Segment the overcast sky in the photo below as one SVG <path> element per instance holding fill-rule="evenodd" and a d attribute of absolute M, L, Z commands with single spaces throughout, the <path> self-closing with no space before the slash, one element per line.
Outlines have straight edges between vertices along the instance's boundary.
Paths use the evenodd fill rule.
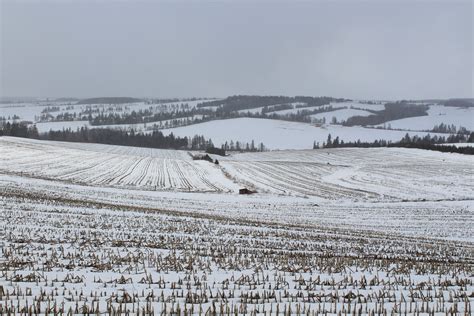
<path fill-rule="evenodd" d="M 1 20 L 1 79 L 0 96 L 75 97 L 109 96 L 160 97 L 222 96 L 237 94 L 320 95 L 353 98 L 399 99 L 465 97 L 473 97 L 473 1 L 316 1 L 312 2 L 228 1 L 223 2 L 79 1 L 21 1 L 0 0 Z"/>

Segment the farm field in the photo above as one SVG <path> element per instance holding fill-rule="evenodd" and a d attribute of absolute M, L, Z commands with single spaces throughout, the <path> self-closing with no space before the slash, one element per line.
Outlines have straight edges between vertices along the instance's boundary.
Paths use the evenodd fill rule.
<path fill-rule="evenodd" d="M 120 104 L 76 104 L 77 101 L 40 101 L 20 103 L 6 103 L 0 104 L 0 117 L 10 122 L 16 122 L 25 121 L 33 123 L 37 126 L 39 132 L 42 133 L 54 130 L 70 129 L 75 130 L 82 127 L 94 128 L 96 127 L 105 128 L 128 129 L 133 128 L 144 131 L 155 123 L 160 126 L 160 122 L 151 122 L 147 124 L 125 124 L 92 126 L 87 119 L 89 115 L 93 118 L 100 114 L 122 114 L 147 110 L 153 113 L 159 113 L 168 112 L 183 108 L 189 110 L 195 109 L 198 103 L 204 102 L 210 100 L 202 100 L 169 102 L 163 103 L 156 103 L 140 102 Z M 75 120 L 50 120 L 57 115 L 67 115 Z M 161 124 L 165 125 L 167 120 L 162 120 Z"/>
<path fill-rule="evenodd" d="M 437 105 L 431 105 L 427 116 L 414 117 L 391 121 L 386 122 L 385 125 L 390 124 L 391 128 L 409 130 L 429 130 L 433 128 L 433 126 L 442 124 L 449 125 L 455 125 L 458 129 L 461 125 L 469 130 L 474 130 L 474 107 L 464 108 L 460 108 Z"/>
<path fill-rule="evenodd" d="M 97 125 L 92 125 L 87 121 L 70 121 L 60 122 L 62 121 L 54 122 L 41 122 L 35 124 L 38 130 L 38 132 L 43 133 L 48 132 L 51 130 L 56 131 L 66 129 L 70 129 L 74 131 L 83 127 L 86 127 L 90 129 L 95 128 L 115 129 L 124 130 L 128 131 L 132 129 L 136 132 L 147 133 L 151 132 L 154 130 L 161 129 L 167 126 L 172 123 L 180 123 L 185 125 L 189 122 L 186 121 L 191 121 L 194 119 L 202 119 L 203 115 L 196 115 L 178 119 L 174 119 L 151 122 L 146 123 L 128 124 Z"/>
<path fill-rule="evenodd" d="M 128 187 L 144 187 L 150 189 L 171 189 L 189 191 L 227 191 L 235 187 L 234 183 L 222 176 L 218 167 L 203 161 L 193 162 L 191 156 L 185 151 L 164 150 L 140 148 L 100 145 L 94 144 L 90 145 L 70 144 L 64 143 L 64 146 L 57 146 L 55 142 L 45 142 L 30 140 L 17 141 L 11 138 L 5 138 L 1 140 L 2 154 L 2 161 L 1 168 L 12 172 L 29 174 L 34 176 L 95 185 L 114 185 Z"/>
<path fill-rule="evenodd" d="M 237 118 L 233 119 L 218 120 L 186 126 L 161 130 L 165 135 L 172 132 L 174 135 L 184 137 L 186 136 L 201 135 L 211 139 L 216 146 L 232 141 L 239 141 L 243 143 L 250 143 L 253 139 L 257 144 L 261 142 L 269 149 L 311 149 L 314 141 L 321 144 L 327 140 L 328 134 L 331 134 L 333 139 L 337 136 L 346 142 L 358 140 L 372 142 L 376 140 L 384 139 L 388 141 L 399 141 L 406 135 L 407 131 L 389 130 L 384 129 L 366 128 L 357 126 L 351 127 L 347 127 L 339 125 L 329 125 L 317 126 L 307 123 L 293 122 L 276 120 L 253 118 Z M 428 132 L 418 132 L 408 131 L 409 136 L 418 135 L 423 136 L 429 134 Z M 330 115 L 335 112 L 323 113 Z M 435 133 L 430 133 L 430 135 L 438 135 Z M 439 134 L 445 136 L 447 134 Z"/>
<path fill-rule="evenodd" d="M 351 117 L 356 116 L 368 116 L 372 115 L 372 113 L 364 110 L 348 109 L 342 109 L 340 110 L 339 110 L 310 115 L 310 117 L 316 119 L 320 120 L 323 119 L 328 123 L 332 122 L 332 119 L 335 117 L 338 123 L 346 120 Z"/>
<path fill-rule="evenodd" d="M 152 132 L 154 123 L 165 135 L 172 134 L 183 137 L 191 137 L 195 135 L 202 135 L 212 139 L 214 144 L 218 146 L 231 141 L 239 141 L 243 143 L 250 143 L 253 139 L 257 144 L 263 142 L 268 149 L 311 149 L 314 141 L 323 144 L 330 133 L 334 139 L 336 136 L 345 141 L 355 141 L 359 140 L 371 142 L 381 139 L 389 141 L 400 141 L 406 134 L 423 136 L 428 134 L 437 135 L 433 133 L 417 131 L 392 130 L 372 128 L 367 128 L 356 126 L 350 127 L 329 124 L 334 116 L 340 122 L 355 114 L 369 116 L 369 112 L 348 109 L 318 114 L 311 117 L 318 119 L 326 118 L 327 125 L 317 126 L 308 123 L 292 122 L 277 120 L 253 118 L 242 118 L 218 120 L 178 127 L 161 129 L 167 121 L 133 124 L 102 125 L 94 126 L 90 125 L 88 121 L 53 122 L 36 123 L 39 132 L 42 133 L 51 130 L 60 130 L 69 128 L 75 130 L 82 127 L 95 128 L 106 128 L 128 130 L 132 128 L 136 131 L 148 133 Z M 255 126 L 259 126 L 259 133 L 256 134 Z M 444 137 L 448 134 L 438 134 Z"/>
<path fill-rule="evenodd" d="M 14 115 L 18 116 L 22 120 L 35 121 L 35 116 L 39 116 L 43 109 L 47 107 L 43 102 L 33 103 L 26 102 L 24 103 L 0 104 L 0 115 L 7 119 L 13 117 Z M 56 106 L 56 103 L 49 105 Z"/>
<path fill-rule="evenodd" d="M 340 107 L 344 107 L 358 109 L 366 110 L 379 111 L 383 110 L 385 108 L 384 105 L 387 101 L 380 101 L 376 103 L 368 103 L 360 101 L 359 102 L 355 101 L 349 101 L 345 102 L 331 103 L 331 105 Z"/>
<path fill-rule="evenodd" d="M 0 170 L 12 174 L 24 174 L 33 177 L 99 186 L 110 186 L 150 190 L 165 190 L 189 192 L 222 192 L 235 193 L 240 187 L 249 187 L 263 194 L 303 197 L 309 196 L 327 200 L 370 201 L 430 200 L 442 199 L 449 200 L 460 200 L 471 198 L 472 182 L 459 180 L 459 174 L 469 174 L 473 172 L 472 158 L 468 156 L 434 153 L 429 151 L 392 148 L 378 148 L 368 149 L 346 148 L 326 150 L 300 150 L 234 154 L 224 157 L 211 155 L 221 163 L 216 164 L 201 160 L 192 160 L 192 152 L 119 146 L 45 141 L 7 137 L 1 137 L 0 142 L 2 153 Z M 392 161 L 386 162 L 387 157 L 391 157 Z"/>
<path fill-rule="evenodd" d="M 474 316 L 474 108 L 472 36 L 473 0 L 449 1 L 304 0 L 226 1 L 161 0 L 37 1 L 0 0 L 0 316 Z"/>
<path fill-rule="evenodd" d="M 295 114 L 298 112 L 305 111 L 309 111 L 319 109 L 323 109 L 327 107 L 327 106 L 305 106 L 306 105 L 304 104 L 300 104 L 296 103 L 298 104 L 290 104 L 294 107 L 291 109 L 290 109 L 274 111 L 267 112 L 267 114 L 272 115 L 270 114 L 284 115 L 282 116 L 289 114 Z M 304 106 L 306 107 L 297 108 L 298 105 L 303 106 Z M 336 104 L 335 107 L 337 106 Z"/>
<path fill-rule="evenodd" d="M 83 127 L 92 128 L 92 127 L 88 121 L 67 121 L 65 122 L 60 121 L 56 122 L 40 122 L 35 124 L 37 128 L 39 133 L 45 133 L 50 131 L 51 130 L 56 131 L 66 129 L 70 129 L 74 131 Z"/>
<path fill-rule="evenodd" d="M 219 165 L 193 160 L 188 152 L 95 144 L 53 142 L 0 137 L 0 235 L 2 254 L 0 258 L 0 312 L 22 314 L 79 314 L 280 315 L 342 315 L 407 314 L 464 315 L 472 312 L 474 246 L 473 161 L 471 156 L 399 148 L 298 150 L 237 154 L 219 158 Z M 248 196 L 236 194 L 240 187 L 249 187 L 259 192 Z"/>

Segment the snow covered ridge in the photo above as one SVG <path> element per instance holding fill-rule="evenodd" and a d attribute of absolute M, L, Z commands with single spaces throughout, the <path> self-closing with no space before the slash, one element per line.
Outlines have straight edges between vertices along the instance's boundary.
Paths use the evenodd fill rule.
<path fill-rule="evenodd" d="M 0 141 L 2 149 L 2 170 L 7 171 L 19 172 L 34 176 L 95 185 L 138 187 L 149 189 L 196 191 L 204 192 L 209 191 L 228 191 L 237 187 L 234 183 L 222 176 L 217 166 L 201 161 L 193 161 L 185 151 L 161 150 L 153 149 L 89 144 L 62 143 L 21 140 L 10 138 L 2 138 Z"/>
<path fill-rule="evenodd" d="M 466 108 L 461 108 L 438 105 L 431 105 L 427 116 L 414 117 L 391 121 L 378 125 L 381 126 L 386 126 L 390 125 L 392 129 L 419 130 L 430 130 L 436 125 L 442 124 L 449 125 L 453 124 L 457 127 L 461 126 L 473 131 L 474 129 L 474 107 Z"/>
<path fill-rule="evenodd" d="M 394 148 L 376 148 L 370 149 L 346 148 L 326 150 L 299 150 L 241 154 L 235 154 L 226 157 L 214 156 L 220 163 L 216 164 L 201 160 L 193 160 L 187 151 L 179 151 L 92 144 L 53 142 L 7 137 L 0 137 L 0 148 L 2 153 L 0 168 L 2 172 L 26 175 L 32 177 L 99 186 L 119 187 L 135 189 L 192 192 L 213 192 L 234 194 L 242 187 L 253 189 L 262 194 L 295 196 L 299 197 L 310 196 L 325 200 L 374 201 L 431 200 L 443 199 L 460 200 L 472 197 L 473 186 L 467 177 L 474 164 L 474 158 L 469 156 L 449 155 L 429 151 Z"/>
<path fill-rule="evenodd" d="M 358 127 L 360 126 L 349 127 L 338 125 L 317 125 L 306 123 L 284 121 L 256 118 L 237 118 L 233 119 L 218 120 L 186 126 L 161 130 L 166 135 L 172 133 L 177 136 L 184 137 L 191 137 L 195 135 L 202 135 L 207 138 L 211 138 L 214 144 L 219 147 L 226 142 L 233 141 L 238 141 L 244 144 L 249 143 L 253 140 L 258 144 L 262 142 L 266 147 L 273 150 L 298 149 L 311 149 L 314 141 L 322 145 L 327 139 L 329 133 L 334 138 L 337 136 L 346 142 L 355 142 L 360 139 L 363 142 L 371 142 L 382 139 L 394 142 L 400 141 L 407 133 L 411 136 L 415 135 L 422 136 L 429 135 L 447 136 L 447 134 L 443 134 L 415 131 L 405 131 Z"/>

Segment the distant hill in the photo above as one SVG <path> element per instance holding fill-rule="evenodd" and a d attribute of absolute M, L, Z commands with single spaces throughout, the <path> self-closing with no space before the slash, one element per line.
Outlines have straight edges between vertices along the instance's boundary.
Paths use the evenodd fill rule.
<path fill-rule="evenodd" d="M 474 99 L 467 99 L 469 98 L 464 99 L 458 98 L 460 99 L 450 99 L 443 102 L 445 103 L 442 103 L 446 106 L 463 107 L 474 107 Z"/>
<path fill-rule="evenodd" d="M 98 98 L 93 98 L 83 99 L 77 102 L 77 104 L 115 104 L 132 103 L 144 101 L 141 99 L 129 97 L 96 97 Z"/>
<path fill-rule="evenodd" d="M 62 98 L 58 98 L 54 99 L 54 101 L 61 102 L 69 102 L 78 101 L 81 99 L 69 97 L 60 97 Z"/>
<path fill-rule="evenodd" d="M 474 107 L 474 99 L 472 98 L 453 98 L 449 99 L 432 99 L 418 100 L 426 103 L 430 103 L 441 104 L 446 106 L 459 107 Z"/>

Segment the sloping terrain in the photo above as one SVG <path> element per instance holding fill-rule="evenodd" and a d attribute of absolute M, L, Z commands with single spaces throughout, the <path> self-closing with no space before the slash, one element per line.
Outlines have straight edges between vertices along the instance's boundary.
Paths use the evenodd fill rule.
<path fill-rule="evenodd" d="M 4 314 L 136 314 L 225 315 L 371 314 L 471 314 L 472 308 L 474 245 L 472 224 L 474 220 L 472 169 L 474 165 L 472 156 L 406 149 L 345 149 L 290 151 L 238 154 L 219 158 L 220 164 L 192 160 L 187 152 L 94 144 L 50 142 L 0 137 L 0 236 L 2 252 L 0 258 L 0 312 Z M 245 185 L 254 186 L 260 193 L 248 196 L 237 195 L 235 190 Z"/>
<path fill-rule="evenodd" d="M 218 167 L 205 161 L 193 161 L 190 155 L 184 151 L 164 150 L 92 144 L 82 144 L 51 142 L 44 142 L 24 139 L 2 138 L 0 144 L 2 154 L 0 168 L 4 171 L 19 173 L 41 178 L 45 178 L 92 185 L 118 186 L 149 189 L 193 191 L 205 192 L 210 191 L 222 192 L 236 189 L 236 185 L 231 181 L 225 178 Z"/>
<path fill-rule="evenodd" d="M 214 194 L 141 191 L 80 185 L 16 176 L 0 175 L 0 235 L 2 246 L 0 286 L 5 304 L 0 307 L 1 312 L 41 314 L 65 313 L 76 314 L 98 313 L 183 314 L 254 314 L 313 313 L 338 315 L 354 311 L 358 314 L 403 313 L 469 314 L 471 310 L 468 297 L 474 290 L 472 279 L 473 248 L 472 229 L 474 210 L 470 201 L 391 203 L 329 203 L 297 198 Z"/>
<path fill-rule="evenodd" d="M 91 185 L 151 190 L 165 190 L 191 192 L 234 192 L 243 187 L 249 187 L 262 194 L 297 196 L 310 196 L 324 200 L 379 201 L 464 200 L 472 197 L 473 184 L 468 177 L 473 171 L 473 157 L 420 150 L 393 148 L 349 148 L 297 151 L 293 150 L 256 153 L 233 154 L 226 157 L 212 156 L 220 161 L 219 165 L 201 160 L 192 160 L 192 152 L 106 145 L 40 141 L 20 138 L 1 137 L 0 148 L 2 152 L 0 170 L 6 173 Z"/>
<path fill-rule="evenodd" d="M 236 154 L 220 160 L 223 167 L 239 182 L 245 183 L 258 191 L 279 194 L 311 195 L 327 199 L 338 200 L 345 199 L 362 201 L 381 200 L 412 200 L 467 199 L 472 198 L 473 182 L 468 177 L 474 173 L 474 159 L 469 156 L 445 154 L 431 151 L 396 148 L 374 148 L 368 149 L 352 148 L 296 151 L 279 151 L 273 152 Z"/>
<path fill-rule="evenodd" d="M 461 126 L 466 128 L 471 131 L 474 130 L 474 107 L 464 108 L 452 107 L 440 105 L 431 105 L 427 116 L 407 118 L 385 122 L 386 127 L 389 123 L 392 128 L 396 129 L 415 130 L 431 130 L 436 125 L 444 124 L 445 125 L 455 125 L 456 129 Z M 382 127 L 385 124 L 381 124 Z"/>
<path fill-rule="evenodd" d="M 329 133 L 333 138 L 338 137 L 346 142 L 354 142 L 358 140 L 365 142 L 371 142 L 382 139 L 389 141 L 399 141 L 406 135 L 406 131 L 391 130 L 357 127 L 359 126 L 349 127 L 338 125 L 331 125 L 317 126 L 307 123 L 293 122 L 277 120 L 252 118 L 237 118 L 235 119 L 218 120 L 186 126 L 161 130 L 166 135 L 172 133 L 177 136 L 184 137 L 191 137 L 195 135 L 203 135 L 207 138 L 211 138 L 214 144 L 219 147 L 226 142 L 234 141 L 238 141 L 244 144 L 249 143 L 253 140 L 258 144 L 261 142 L 269 149 L 310 149 L 315 141 L 322 145 L 327 139 Z M 426 136 L 429 132 L 407 132 L 411 136 L 415 135 Z M 436 135 L 434 132 L 430 135 Z"/>

